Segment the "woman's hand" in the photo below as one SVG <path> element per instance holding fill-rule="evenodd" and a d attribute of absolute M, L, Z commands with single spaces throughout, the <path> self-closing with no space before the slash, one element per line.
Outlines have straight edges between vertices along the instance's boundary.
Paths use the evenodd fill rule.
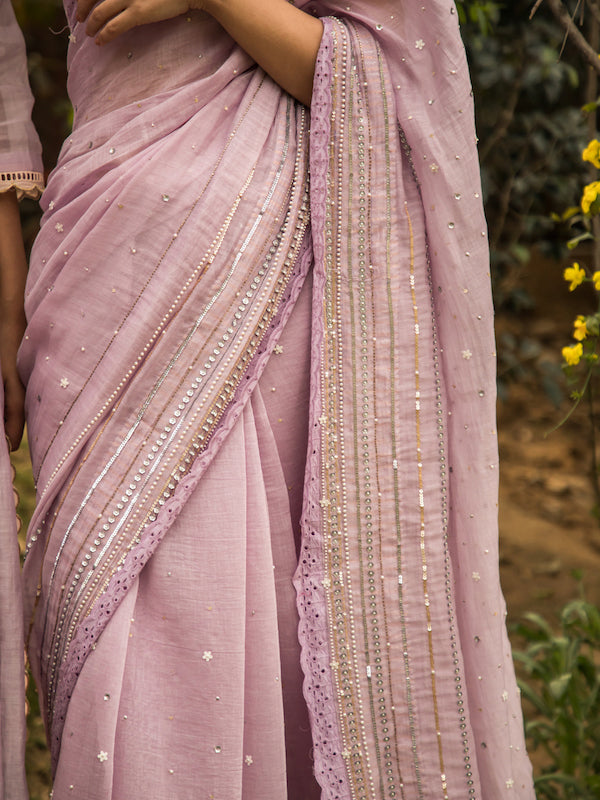
<path fill-rule="evenodd" d="M 195 5 L 187 0 L 103 0 L 94 7 L 96 0 L 77 0 L 77 18 L 81 23 L 87 20 L 86 33 L 95 38 L 96 43 L 100 45 L 108 43 L 120 35 L 139 25 L 166 20 L 182 14 Z"/>
<path fill-rule="evenodd" d="M 23 306 L 26 275 L 27 268 L 22 238 L 17 198 L 14 191 L 0 192 L 0 359 L 4 392 L 4 429 L 10 441 L 11 450 L 17 449 L 22 438 L 24 423 L 24 403 L 25 391 L 18 374 L 16 365 L 17 353 L 26 325 Z"/>

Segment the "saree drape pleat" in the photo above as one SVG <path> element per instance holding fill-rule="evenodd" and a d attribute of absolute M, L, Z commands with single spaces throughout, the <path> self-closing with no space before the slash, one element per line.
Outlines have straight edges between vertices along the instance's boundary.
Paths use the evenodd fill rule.
<path fill-rule="evenodd" d="M 297 3 L 325 19 L 310 116 L 269 80 L 208 16 L 199 13 L 141 28 L 98 52 L 75 21 L 73 2 L 65 4 L 73 36 L 68 65 L 76 122 L 44 195 L 45 218 L 32 258 L 27 295 L 28 331 L 21 351 L 38 506 L 30 532 L 25 570 L 27 635 L 57 773 L 70 705 L 94 649 L 114 634 L 122 607 L 175 521 L 194 501 L 204 478 L 239 428 L 309 272 L 313 268 L 309 419 L 300 554 L 296 575 L 305 694 L 314 748 L 315 773 L 324 798 L 385 799 L 534 797 L 498 581 L 496 540 L 497 452 L 494 424 L 494 351 L 490 291 L 468 78 L 453 7 L 436 0 L 404 3 Z M 101 749 L 97 769 L 109 760 Z M 262 798 L 259 785 L 248 796 Z"/>

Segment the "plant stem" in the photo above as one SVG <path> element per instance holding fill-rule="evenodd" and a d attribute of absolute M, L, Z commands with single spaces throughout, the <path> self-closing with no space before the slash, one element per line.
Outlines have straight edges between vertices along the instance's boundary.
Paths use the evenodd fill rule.
<path fill-rule="evenodd" d="M 546 437 L 555 431 L 568 421 L 581 402 L 587 390 L 590 383 L 593 370 L 593 365 L 591 365 L 586 376 L 585 381 L 580 391 L 578 392 L 578 396 L 566 415 L 554 426 L 543 435 Z"/>
<path fill-rule="evenodd" d="M 595 71 L 600 72 L 600 60 L 597 53 L 581 32 L 561 0 L 547 0 L 549 6 L 552 12 L 570 38 L 572 42 L 582 54 Z M 532 16 L 541 4 L 541 0 L 535 4 L 532 12 Z"/>
<path fill-rule="evenodd" d="M 589 412 L 591 443 L 591 478 L 596 500 L 596 507 L 600 509 L 600 478 L 598 466 L 596 426 L 595 427 L 594 388 L 593 381 L 590 380 L 587 393 L 589 402 Z"/>

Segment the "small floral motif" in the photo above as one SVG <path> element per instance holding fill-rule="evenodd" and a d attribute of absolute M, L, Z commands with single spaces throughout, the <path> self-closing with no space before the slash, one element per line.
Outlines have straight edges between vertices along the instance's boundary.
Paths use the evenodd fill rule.
<path fill-rule="evenodd" d="M 320 425 L 324 427 L 327 423 L 327 418 L 325 415 L 321 415 L 318 420 Z"/>
<path fill-rule="evenodd" d="M 69 384 L 69 380 L 65 377 L 62 377 L 60 380 L 60 384 L 61 388 L 65 389 L 68 388 Z"/>
<path fill-rule="evenodd" d="M 476 571 L 475 570 L 472 574 L 472 578 L 475 582 L 479 582 L 481 578 L 480 573 Z"/>
<path fill-rule="evenodd" d="M 108 753 L 105 751 L 101 751 L 97 754 L 97 758 L 100 762 L 104 762 L 108 760 Z"/>
<path fill-rule="evenodd" d="M 472 353 L 470 349 L 466 349 L 461 352 L 462 358 L 466 360 L 470 360 L 472 357 Z"/>
<path fill-rule="evenodd" d="M 563 275 L 564 279 L 568 282 L 570 282 L 569 291 L 572 291 L 584 281 L 585 277 L 585 270 L 575 261 L 572 266 L 565 269 Z"/>
<path fill-rule="evenodd" d="M 48 205 L 48 210 L 53 210 L 55 206 L 55 201 L 50 201 Z"/>
<path fill-rule="evenodd" d="M 416 39 L 415 45 L 416 49 L 420 50 L 424 49 L 425 45 L 425 43 L 423 39 L 418 39 L 417 41 Z"/>
<path fill-rule="evenodd" d="M 319 501 L 322 508 L 326 508 L 330 506 L 330 501 L 326 498 L 324 498 Z"/>
<path fill-rule="evenodd" d="M 438 173 L 440 169 L 439 165 L 435 163 L 434 163 L 430 165 L 430 169 L 433 174 Z"/>
<path fill-rule="evenodd" d="M 213 656 L 212 651 L 208 650 L 206 650 L 205 652 L 204 650 L 202 657 L 206 662 L 210 662 L 213 658 Z"/>
<path fill-rule="evenodd" d="M 511 777 L 510 779 L 506 780 L 506 788 L 508 789 L 512 789 L 514 785 L 514 781 Z"/>
<path fill-rule="evenodd" d="M 274 346 L 273 352 L 276 354 L 282 354 L 283 352 L 283 346 L 279 344 L 278 344 Z"/>
<path fill-rule="evenodd" d="M 250 766 L 251 765 L 253 764 L 253 757 L 250 755 L 246 755 L 244 760 L 245 760 L 246 765 Z"/>
<path fill-rule="evenodd" d="M 583 355 L 583 346 L 581 342 L 577 343 L 579 344 L 563 347 L 562 350 L 562 355 L 567 365 L 573 366 L 579 363 Z"/>
<path fill-rule="evenodd" d="M 501 695 L 502 699 L 503 702 L 507 702 L 509 698 L 509 695 L 507 691 L 505 690 L 504 690 Z"/>
<path fill-rule="evenodd" d="M 59 222 L 58 221 L 55 225 L 55 227 L 56 231 L 60 233 L 63 232 L 64 228 L 63 224 Z"/>
<path fill-rule="evenodd" d="M 331 584 L 331 580 L 327 577 L 324 577 L 321 582 L 324 588 L 330 588 Z"/>

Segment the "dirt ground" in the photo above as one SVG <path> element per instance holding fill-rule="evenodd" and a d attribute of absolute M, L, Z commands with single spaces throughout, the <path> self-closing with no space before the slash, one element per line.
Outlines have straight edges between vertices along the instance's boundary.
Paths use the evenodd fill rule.
<path fill-rule="evenodd" d="M 538 370 L 522 381 L 509 385 L 508 398 L 498 404 L 498 424 L 501 468 L 499 513 L 502 581 L 511 621 L 517 620 L 525 611 L 538 611 L 551 620 L 554 613 L 579 592 L 578 585 L 572 574 L 574 570 L 582 571 L 586 599 L 600 605 L 600 524 L 593 511 L 596 502 L 591 478 L 591 432 L 587 404 L 583 403 L 564 425 L 552 431 L 569 410 L 570 402 L 567 397 L 558 409 L 552 404 L 541 387 L 539 375 L 544 364 L 560 364 L 560 347 L 569 344 L 573 318 L 579 313 L 593 313 L 596 300 L 586 285 L 570 294 L 562 275 L 562 268 L 554 262 L 537 259 L 519 275 L 519 284 L 529 292 L 534 302 L 534 309 L 517 315 L 500 315 L 497 320 L 499 347 L 506 332 L 517 338 L 531 335 L 541 348 L 532 365 Z"/>
<path fill-rule="evenodd" d="M 600 604 L 600 526 L 591 513 L 595 501 L 588 473 L 589 465 L 588 436 L 585 423 L 572 422 L 545 438 L 545 434 L 557 421 L 558 413 L 544 397 L 532 399 L 530 393 L 519 387 L 511 391 L 510 401 L 502 407 L 499 417 L 501 472 L 499 517 L 500 521 L 501 575 L 509 612 L 509 621 L 518 619 L 525 611 L 539 611 L 552 620 L 552 614 L 579 593 L 573 570 L 581 570 L 587 599 Z"/>

